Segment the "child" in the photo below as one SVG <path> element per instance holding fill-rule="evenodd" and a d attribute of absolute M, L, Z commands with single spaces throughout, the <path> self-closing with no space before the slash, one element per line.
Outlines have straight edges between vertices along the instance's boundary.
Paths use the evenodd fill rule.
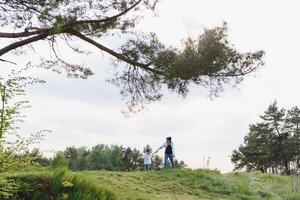
<path fill-rule="evenodd" d="M 147 149 L 145 154 L 144 157 L 144 163 L 145 171 L 151 171 L 151 158 L 152 160 L 151 150 L 149 149 Z"/>

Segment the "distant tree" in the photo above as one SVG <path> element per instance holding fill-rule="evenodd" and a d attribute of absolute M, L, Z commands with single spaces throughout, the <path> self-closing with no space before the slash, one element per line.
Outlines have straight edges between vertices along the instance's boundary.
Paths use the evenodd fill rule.
<path fill-rule="evenodd" d="M 294 156 L 293 160 L 295 160 L 296 168 L 299 169 L 300 169 L 300 109 L 296 106 L 289 110 L 287 111 L 286 124 L 287 131 L 291 133 L 292 136 L 291 137 L 289 145 L 290 145 L 289 150 L 292 151 L 293 156 Z"/>
<path fill-rule="evenodd" d="M 244 139 L 244 145 L 241 145 L 238 149 L 233 151 L 231 158 L 231 160 L 235 165 L 235 169 L 241 169 L 245 167 L 247 171 L 253 171 L 258 170 L 264 173 L 282 173 L 289 174 L 294 170 L 299 170 L 299 149 L 300 139 L 299 134 L 300 110 L 296 107 L 292 108 L 291 110 L 279 109 L 276 101 L 270 105 L 263 115 L 260 116 L 262 122 L 250 125 L 249 132 Z"/>
<path fill-rule="evenodd" d="M 131 171 L 144 170 L 144 160 L 141 152 L 137 148 L 125 147 L 118 145 L 112 145 L 110 146 L 102 144 L 98 144 L 90 149 L 83 147 L 68 147 L 63 151 L 59 151 L 50 162 L 51 167 L 67 167 L 73 170 L 98 170 L 121 171 Z M 156 155 L 152 159 L 152 169 L 156 170 L 160 170 L 162 168 L 163 160 L 160 156 Z M 185 168 L 186 166 L 185 162 L 181 160 L 182 161 L 175 160 L 177 168 Z M 150 148 L 150 146 L 146 146 L 144 149 Z"/>
<path fill-rule="evenodd" d="M 77 170 L 83 170 L 87 168 L 87 156 L 89 155 L 89 151 L 84 147 L 77 148 L 73 147 L 67 147 L 65 151 L 63 153 L 67 160 L 68 158 L 69 167 L 70 169 Z"/>
<path fill-rule="evenodd" d="M 71 168 L 73 168 L 74 164 L 73 166 L 72 161 L 77 159 L 78 154 L 77 152 L 77 148 L 73 146 L 69 147 L 67 147 L 63 152 L 64 156 L 70 161 L 69 163 Z"/>
<path fill-rule="evenodd" d="M 123 168 L 125 171 L 129 171 L 133 170 L 134 166 L 133 159 L 133 152 L 131 148 L 129 147 L 128 147 L 124 149 L 123 152 L 122 158 L 123 164 Z"/>
<path fill-rule="evenodd" d="M 115 145 L 109 146 L 101 144 L 95 146 L 89 151 L 85 151 L 86 163 L 84 166 L 84 169 L 97 170 L 103 170 L 101 169 L 119 171 L 123 170 L 124 166 L 124 164 L 122 158 L 123 147 L 121 146 Z"/>
<path fill-rule="evenodd" d="M 92 148 L 88 156 L 87 157 L 89 168 L 89 169 L 93 170 L 97 170 L 106 169 L 108 166 L 107 161 L 105 160 L 109 159 L 105 156 L 105 152 L 107 148 L 108 147 L 102 144 L 100 144 L 93 147 Z M 109 167 L 111 167 L 110 165 Z"/>
<path fill-rule="evenodd" d="M 122 146 L 114 145 L 110 147 L 111 151 L 111 161 L 113 170 L 120 171 L 121 171 L 123 167 L 122 156 L 121 158 L 122 154 L 122 150 L 123 148 Z"/>
<path fill-rule="evenodd" d="M 268 168 L 274 163 L 275 163 L 273 153 L 271 149 L 272 147 L 272 142 L 271 129 L 269 129 L 268 125 L 263 123 L 259 123 L 255 125 L 250 125 L 249 132 L 244 139 L 244 146 L 242 145 L 237 149 L 239 150 L 234 150 L 231 159 L 232 162 L 235 163 L 235 169 L 239 169 L 245 167 L 247 171 L 255 171 L 257 170 L 266 173 Z"/>
<path fill-rule="evenodd" d="M 182 49 L 178 49 L 163 45 L 153 33 L 143 34 L 134 28 L 144 11 L 149 10 L 154 10 L 158 0 L 108 0 L 104 1 L 84 0 L 45 0 L 41 1 L 23 0 L 0 0 L 0 26 L 5 30 L 12 30 L 8 32 L 0 32 L 0 37 L 5 45 L 0 50 L 0 61 L 11 62 L 4 58 L 7 53 L 25 46 L 33 48 L 31 44 L 37 41 L 43 41 L 47 42 L 54 58 L 52 59 L 43 58 L 41 66 L 58 71 L 66 70 L 68 76 L 86 78 L 94 73 L 84 66 L 68 62 L 68 55 L 58 53 L 58 47 L 63 44 L 78 53 L 84 53 L 81 49 L 73 45 L 73 37 L 84 41 L 113 57 L 117 63 L 123 63 L 127 65 L 117 68 L 116 75 L 110 80 L 121 88 L 121 93 L 127 100 L 129 107 L 135 107 L 143 103 L 148 103 L 160 99 L 162 95 L 162 88 L 166 87 L 184 96 L 188 93 L 188 86 L 192 84 L 203 86 L 209 89 L 213 96 L 224 89 L 222 85 L 241 82 L 244 76 L 257 70 L 259 66 L 263 65 L 262 58 L 264 51 L 240 53 L 229 42 L 227 38 L 227 27 L 225 22 L 223 26 L 205 30 L 205 32 L 196 39 L 187 38 Z M 104 45 L 100 42 L 102 38 L 115 35 L 122 36 L 122 39 L 115 37 L 121 41 L 128 40 L 117 50 L 113 49 Z"/>
<path fill-rule="evenodd" d="M 138 149 L 134 148 L 133 151 L 133 168 L 134 170 L 143 169 L 143 159 L 142 154 Z"/>
<path fill-rule="evenodd" d="M 277 102 L 275 101 L 261 117 L 273 130 L 272 134 L 273 134 L 274 141 L 275 141 L 272 146 L 273 148 L 274 156 L 273 160 L 276 160 L 276 164 L 279 162 L 285 169 L 285 173 L 290 174 L 290 164 L 292 155 L 291 146 L 290 144 L 291 140 L 292 132 L 289 131 L 287 126 L 286 119 L 286 110 L 284 109 L 279 109 L 277 105 Z"/>
<path fill-rule="evenodd" d="M 162 168 L 163 164 L 163 160 L 160 156 L 156 155 L 153 157 L 152 164 L 152 169 L 156 170 L 160 170 Z"/>
<path fill-rule="evenodd" d="M 143 160 L 142 155 L 139 150 L 138 150 L 135 148 L 133 149 L 129 147 L 128 147 L 123 150 L 123 153 L 122 158 L 124 169 L 125 171 L 129 171 L 136 170 L 140 169 L 143 165 Z"/>
<path fill-rule="evenodd" d="M 25 151 L 25 152 L 22 156 L 30 157 L 34 159 L 33 160 L 34 162 L 39 164 L 40 165 L 45 167 L 50 165 L 50 160 L 48 158 L 44 157 L 43 152 L 38 148 L 33 148 L 30 152 L 30 150 Z"/>
<path fill-rule="evenodd" d="M 174 161 L 175 167 L 179 169 L 186 168 L 187 167 L 187 163 L 186 165 L 185 162 L 182 160 L 178 161 L 180 160 L 175 159 Z"/>
<path fill-rule="evenodd" d="M 52 161 L 51 162 L 51 167 L 56 168 L 64 168 L 64 167 L 68 168 L 69 166 L 69 161 L 65 156 L 63 153 L 64 152 L 58 152 L 54 157 Z"/>

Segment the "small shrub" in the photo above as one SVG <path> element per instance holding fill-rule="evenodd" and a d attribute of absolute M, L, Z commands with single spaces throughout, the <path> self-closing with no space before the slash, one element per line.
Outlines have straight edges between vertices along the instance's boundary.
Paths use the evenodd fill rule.
<path fill-rule="evenodd" d="M 62 152 L 58 152 L 53 159 L 51 163 L 51 167 L 54 168 L 68 168 L 69 164 L 68 160 L 64 155 Z"/>
<path fill-rule="evenodd" d="M 75 175 L 69 172 L 64 168 L 60 168 L 53 171 L 49 171 L 37 173 L 22 173 L 11 177 L 17 182 L 19 186 L 19 190 L 11 200 L 15 200 L 19 199 L 26 200 L 37 200 L 41 199 L 46 200 L 50 200 L 54 199 L 61 200 L 67 199 L 72 200 L 112 200 L 116 199 L 114 192 L 110 190 L 105 188 L 95 180 L 89 177 Z"/>
<path fill-rule="evenodd" d="M 12 180 L 4 178 L 6 177 L 0 176 L 0 199 L 8 199 L 16 193 L 18 189 L 18 188 L 17 184 Z"/>

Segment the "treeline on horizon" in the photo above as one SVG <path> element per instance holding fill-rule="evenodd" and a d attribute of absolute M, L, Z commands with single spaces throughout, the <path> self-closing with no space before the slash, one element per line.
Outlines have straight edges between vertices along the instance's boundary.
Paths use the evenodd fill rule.
<path fill-rule="evenodd" d="M 248 134 L 244 138 L 244 144 L 240 145 L 238 149 L 234 150 L 231 156 L 231 160 L 235 165 L 235 170 L 244 169 L 249 172 L 254 171 L 260 171 L 263 173 L 286 174 L 288 175 L 299 171 L 300 167 L 300 109 L 296 106 L 290 109 L 278 108 L 277 101 L 274 101 L 260 117 L 261 121 L 250 125 Z"/>
<path fill-rule="evenodd" d="M 72 170 L 78 171 L 85 170 L 97 170 L 120 171 L 131 171 L 142 170 L 144 169 L 143 156 L 146 149 L 150 149 L 151 153 L 153 151 L 149 145 L 145 146 L 143 151 L 138 150 L 137 148 L 125 147 L 121 145 L 112 145 L 98 144 L 89 149 L 85 147 L 73 147 L 75 146 L 67 147 L 65 150 L 57 152 L 52 158 L 46 158 L 40 150 L 36 148 L 30 151 L 27 151 L 24 156 L 34 157 L 36 163 L 40 164 L 41 166 L 57 168 L 60 167 L 66 167 Z M 159 155 L 155 154 L 152 158 L 152 170 L 159 170 L 163 168 L 163 159 Z M 183 160 L 179 161 L 175 158 L 175 164 L 176 168 L 183 168 L 187 166 Z"/>

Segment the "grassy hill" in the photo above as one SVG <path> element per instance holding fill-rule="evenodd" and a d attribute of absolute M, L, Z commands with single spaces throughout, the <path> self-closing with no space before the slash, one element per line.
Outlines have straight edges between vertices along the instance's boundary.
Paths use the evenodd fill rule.
<path fill-rule="evenodd" d="M 97 171 L 73 172 L 61 170 L 54 172 L 50 170 L 44 170 L 42 171 L 31 171 L 14 174 L 1 174 L 9 180 L 13 179 L 17 181 L 19 189 L 11 199 L 77 199 L 93 200 L 102 199 L 156 199 L 173 199 L 187 200 L 200 199 L 246 199 L 300 199 L 300 192 L 292 192 L 292 177 L 273 175 L 268 175 L 257 173 L 237 173 L 221 174 L 217 171 L 203 170 L 172 170 L 153 172 L 117 172 Z M 296 179 L 294 179 L 295 184 L 296 186 Z"/>

